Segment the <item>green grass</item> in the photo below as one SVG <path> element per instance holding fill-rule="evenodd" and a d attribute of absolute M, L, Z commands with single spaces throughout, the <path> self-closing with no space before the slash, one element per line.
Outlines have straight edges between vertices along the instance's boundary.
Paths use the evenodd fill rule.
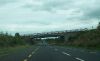
<path fill-rule="evenodd" d="M 24 45 L 22 46 L 10 47 L 4 47 L 0 48 L 0 56 L 4 56 L 9 54 L 12 53 L 17 52 L 21 50 L 23 50 L 30 47 L 29 45 Z"/>

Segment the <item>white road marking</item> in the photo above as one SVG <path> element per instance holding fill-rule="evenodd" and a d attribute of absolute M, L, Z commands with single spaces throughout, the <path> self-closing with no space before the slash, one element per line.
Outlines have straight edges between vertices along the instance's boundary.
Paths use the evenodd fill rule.
<path fill-rule="evenodd" d="M 95 52 L 89 52 L 92 53 L 97 53 Z"/>
<path fill-rule="evenodd" d="M 26 59 L 24 59 L 24 61 L 29 61 Z"/>
<path fill-rule="evenodd" d="M 86 52 L 83 50 L 81 50 L 81 52 Z"/>
<path fill-rule="evenodd" d="M 29 58 L 33 57 L 31 56 L 40 48 L 37 48 L 27 57 Z M 28 59 L 24 59 L 24 61 L 28 61 Z"/>
<path fill-rule="evenodd" d="M 78 58 L 74 58 L 80 61 L 85 61 L 85 60 Z"/>
<path fill-rule="evenodd" d="M 61 52 L 66 55 L 71 56 L 71 55 L 65 52 Z"/>
<path fill-rule="evenodd" d="M 58 51 L 58 49 L 53 49 L 56 51 Z"/>
<path fill-rule="evenodd" d="M 32 53 L 32 55 L 36 52 L 39 48 L 36 48 Z"/>
<path fill-rule="evenodd" d="M 32 52 L 33 55 L 35 52 Z"/>
<path fill-rule="evenodd" d="M 35 49 L 36 52 L 39 48 L 36 48 L 38 49 Z"/>
<path fill-rule="evenodd" d="M 32 55 L 31 54 L 27 57 L 30 58 L 31 58 Z"/>

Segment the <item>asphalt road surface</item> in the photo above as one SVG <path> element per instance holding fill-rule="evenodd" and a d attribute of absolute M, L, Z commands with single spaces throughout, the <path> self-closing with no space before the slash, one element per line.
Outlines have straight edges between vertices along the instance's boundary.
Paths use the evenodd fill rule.
<path fill-rule="evenodd" d="M 94 51 L 90 51 L 82 49 L 74 48 L 68 48 L 56 46 L 52 46 L 45 44 L 46 45 L 34 46 L 37 48 L 34 49 L 33 47 L 29 48 L 28 48 L 24 50 L 9 54 L 9 55 L 2 56 L 0 57 L 0 61 L 100 61 L 100 52 Z"/>

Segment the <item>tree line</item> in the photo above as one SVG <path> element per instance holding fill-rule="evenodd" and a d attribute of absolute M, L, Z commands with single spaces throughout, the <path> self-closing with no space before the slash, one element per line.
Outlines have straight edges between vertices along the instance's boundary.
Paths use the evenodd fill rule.
<path fill-rule="evenodd" d="M 13 47 L 11 46 L 24 45 L 28 45 L 26 44 L 31 45 L 35 44 L 34 43 L 34 41 L 31 37 L 30 39 L 30 36 L 24 36 L 26 35 L 22 36 L 18 33 L 14 33 L 16 34 L 13 36 L 7 33 L 5 33 L 1 32 L 0 35 L 0 47 L 11 47 L 9 46 Z"/>
<path fill-rule="evenodd" d="M 96 48 L 99 49 L 100 47 L 100 23 L 99 23 L 96 29 L 92 29 L 88 30 L 88 29 L 84 31 L 78 31 L 76 36 L 72 37 L 68 38 L 70 39 L 64 44 L 70 46 L 82 47 L 96 49 Z"/>

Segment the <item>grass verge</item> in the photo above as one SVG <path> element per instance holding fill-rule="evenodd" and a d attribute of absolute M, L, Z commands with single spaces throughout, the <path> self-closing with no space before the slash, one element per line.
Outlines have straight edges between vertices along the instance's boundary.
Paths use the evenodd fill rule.
<path fill-rule="evenodd" d="M 30 47 L 30 45 L 21 45 L 21 46 L 9 47 L 1 47 L 0 50 L 0 56 L 4 56 L 10 54 L 11 53 L 18 52 L 19 51 Z"/>

